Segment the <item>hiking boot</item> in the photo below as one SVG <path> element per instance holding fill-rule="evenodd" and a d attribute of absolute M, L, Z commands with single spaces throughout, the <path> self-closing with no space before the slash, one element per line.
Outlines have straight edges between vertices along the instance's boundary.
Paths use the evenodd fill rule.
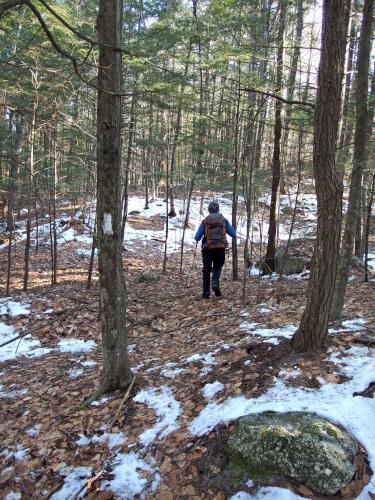
<path fill-rule="evenodd" d="M 210 298 L 210 294 L 208 293 L 203 293 L 202 295 L 202 299 L 208 299 Z"/>
<path fill-rule="evenodd" d="M 220 288 L 218 284 L 212 284 L 212 289 L 214 292 L 216 297 L 221 297 L 222 294 Z"/>

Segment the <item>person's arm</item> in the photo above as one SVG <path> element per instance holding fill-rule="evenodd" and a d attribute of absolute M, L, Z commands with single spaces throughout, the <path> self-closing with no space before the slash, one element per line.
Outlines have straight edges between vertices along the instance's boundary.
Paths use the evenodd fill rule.
<path fill-rule="evenodd" d="M 204 235 L 204 225 L 205 224 L 201 223 L 194 237 L 195 241 L 198 242 L 199 242 Z"/>
<path fill-rule="evenodd" d="M 227 234 L 233 238 L 234 237 L 236 237 L 236 231 L 233 227 L 226 218 L 225 221 L 225 222 Z"/>

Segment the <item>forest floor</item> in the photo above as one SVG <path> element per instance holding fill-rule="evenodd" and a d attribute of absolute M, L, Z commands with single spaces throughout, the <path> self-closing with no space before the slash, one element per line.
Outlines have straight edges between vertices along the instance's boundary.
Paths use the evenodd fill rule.
<path fill-rule="evenodd" d="M 115 423 L 110 426 L 124 396 L 120 393 L 110 394 L 84 409 L 80 406 L 99 384 L 101 361 L 97 275 L 95 271 L 92 288 L 87 289 L 88 247 L 82 253 L 82 242 L 73 239 L 59 247 L 58 285 L 49 286 L 49 245 L 41 246 L 31 252 L 29 292 L 22 292 L 23 260 L 22 243 L 18 246 L 14 258 L 11 284 L 12 298 L 0 300 L 0 333 L 7 338 L 26 330 L 35 329 L 33 335 L 13 344 L 0 349 L 0 430 L 2 438 L 0 456 L 0 497 L 9 500 L 32 498 L 70 499 L 87 497 L 92 499 L 129 498 L 191 499 L 260 498 L 278 499 L 315 498 L 312 492 L 301 485 L 254 481 L 245 481 L 232 487 L 209 479 L 210 471 L 217 474 L 217 464 L 210 460 L 213 444 L 231 428 L 231 421 L 244 414 L 265 411 L 307 410 L 316 412 L 345 426 L 367 449 L 371 467 L 375 467 L 375 430 L 372 421 L 375 408 L 370 383 L 374 381 L 375 282 L 365 283 L 359 272 L 354 269 L 349 285 L 344 322 L 331 327 L 329 352 L 313 355 L 296 355 L 289 350 L 289 340 L 296 329 L 305 304 L 306 279 L 247 276 L 246 305 L 242 301 L 242 282 L 231 280 L 231 259 L 226 262 L 222 278 L 223 297 L 201 301 L 201 265 L 199 251 L 194 262 L 194 246 L 186 246 L 183 275 L 179 274 L 179 254 L 169 254 L 166 274 L 162 273 L 162 254 L 158 240 L 136 241 L 123 253 L 127 292 L 129 356 L 136 382 Z M 348 488 L 332 498 L 368 498 L 375 488 L 369 469 L 362 463 L 362 469 Z M 4 250 L 0 255 L 0 272 L 5 276 L 6 256 Z M 147 227 L 147 221 L 133 221 L 133 230 Z"/>

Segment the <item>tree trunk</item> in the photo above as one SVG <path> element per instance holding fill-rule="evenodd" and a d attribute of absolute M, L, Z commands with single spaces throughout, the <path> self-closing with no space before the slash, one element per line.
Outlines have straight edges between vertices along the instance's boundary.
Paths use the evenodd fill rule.
<path fill-rule="evenodd" d="M 132 158 L 132 153 L 134 136 L 136 123 L 135 116 L 135 111 L 137 100 L 135 89 L 132 96 L 129 125 L 129 130 L 127 152 L 126 162 L 125 169 L 125 175 L 122 202 L 123 208 L 122 213 L 121 236 L 121 241 L 123 242 L 128 212 L 129 171 L 130 169 Z"/>
<path fill-rule="evenodd" d="M 125 324 L 125 287 L 122 262 L 121 221 L 121 194 L 120 190 L 121 168 L 121 143 L 120 139 L 121 123 L 121 93 L 122 56 L 121 51 L 115 47 L 121 47 L 122 0 L 100 0 L 97 23 L 100 48 L 98 78 L 97 141 L 97 226 L 98 260 L 100 291 L 100 317 L 103 353 L 103 369 L 100 387 L 90 400 L 105 392 L 128 387 L 132 377 L 127 354 L 127 338 Z"/>
<path fill-rule="evenodd" d="M 341 255 L 338 267 L 334 295 L 331 310 L 331 320 L 341 319 L 344 304 L 345 292 L 350 271 L 354 245 L 357 221 L 359 217 L 361 204 L 361 191 L 363 171 L 367 156 L 368 122 L 368 111 L 367 107 L 368 93 L 368 75 L 371 47 L 371 41 L 373 20 L 374 0 L 365 0 L 359 45 L 359 50 L 357 66 L 356 99 L 356 121 L 354 141 L 353 167 L 352 171 L 349 194 L 349 200 L 346 221 L 341 250 Z"/>
<path fill-rule="evenodd" d="M 275 259 L 276 241 L 277 225 L 279 202 L 280 170 L 280 147 L 282 128 L 282 120 L 281 116 L 282 108 L 282 104 L 280 100 L 276 100 L 275 105 L 274 147 L 273 152 L 273 157 L 272 186 L 270 212 L 269 224 L 268 241 L 265 263 L 266 273 L 272 273 L 275 268 Z M 279 94 L 282 86 L 283 68 L 284 36 L 286 17 L 286 4 L 285 0 L 280 0 L 280 13 L 278 37 L 277 72 L 277 77 L 275 93 Z"/>
<path fill-rule="evenodd" d="M 297 0 L 296 13 L 296 30 L 293 42 L 294 47 L 290 65 L 289 75 L 288 76 L 286 98 L 289 101 L 293 100 L 294 96 L 298 63 L 299 63 L 301 49 L 300 47 L 302 38 L 303 26 L 303 0 Z M 283 162 L 286 167 L 289 133 L 289 128 L 292 112 L 292 106 L 286 106 L 284 124 L 284 132 L 282 142 L 282 148 L 284 161 Z M 280 186 L 280 191 L 282 194 L 286 194 L 286 185 L 284 172 L 284 168 L 282 168 Z"/>
<path fill-rule="evenodd" d="M 29 262 L 31 242 L 31 226 L 32 204 L 32 196 L 34 177 L 34 148 L 35 130 L 35 126 L 37 103 L 37 96 L 35 95 L 33 99 L 33 104 L 29 135 L 29 163 L 28 180 L 27 213 L 26 238 L 24 260 L 24 268 L 23 291 L 27 291 L 28 287 L 29 273 Z"/>
<path fill-rule="evenodd" d="M 336 274 L 339 245 L 342 207 L 342 187 L 335 163 L 335 153 L 341 106 L 342 80 L 347 29 L 350 10 L 350 0 L 324 0 L 323 11 L 322 49 L 318 77 L 317 102 L 314 123 L 314 146 L 313 157 L 318 209 L 318 217 L 317 238 L 307 296 L 307 304 L 300 325 L 291 342 L 292 347 L 298 351 L 318 351 L 326 346 L 329 318 Z"/>

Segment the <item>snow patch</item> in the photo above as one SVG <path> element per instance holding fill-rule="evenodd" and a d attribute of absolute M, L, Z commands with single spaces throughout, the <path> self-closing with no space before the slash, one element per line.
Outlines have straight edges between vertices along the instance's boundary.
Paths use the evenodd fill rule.
<path fill-rule="evenodd" d="M 73 338 L 66 338 L 59 341 L 58 345 L 61 352 L 68 352 L 72 353 L 79 352 L 86 352 L 91 350 L 95 348 L 97 344 L 91 340 L 86 341 L 84 340 Z"/>
<path fill-rule="evenodd" d="M 80 361 L 80 364 L 86 367 L 89 367 L 97 365 L 96 361 L 91 360 L 88 360 L 84 361 Z"/>
<path fill-rule="evenodd" d="M 29 449 L 24 447 L 22 444 L 17 444 L 15 450 L 10 449 L 6 448 L 0 452 L 0 456 L 2 456 L 6 458 L 7 459 L 13 458 L 13 456 L 15 460 L 21 461 L 25 459 L 27 457 Z"/>
<path fill-rule="evenodd" d="M 4 500 L 20 500 L 22 497 L 20 492 L 9 492 L 4 498 Z"/>
<path fill-rule="evenodd" d="M 110 450 L 117 447 L 121 446 L 126 440 L 124 435 L 121 431 L 120 433 L 104 433 L 101 435 L 97 434 L 91 437 L 88 437 L 82 434 L 79 434 L 80 438 L 75 442 L 79 446 L 86 446 L 92 443 L 102 443 L 107 445 Z"/>
<path fill-rule="evenodd" d="M 228 498 L 231 500 L 291 500 L 302 500 L 305 498 L 298 495 L 287 489 L 282 488 L 278 487 L 261 487 L 253 496 L 246 492 L 240 492 Z"/>
<path fill-rule="evenodd" d="M 218 381 L 214 381 L 216 382 L 206 384 L 202 389 L 202 393 L 203 395 L 206 399 L 210 399 L 214 396 L 219 392 L 223 390 L 225 386 L 220 382 Z"/>
<path fill-rule="evenodd" d="M 212 352 L 210 352 L 206 354 L 194 354 L 186 359 L 186 363 L 189 363 L 194 362 L 199 360 L 205 365 L 211 365 L 216 363 L 215 358 Z"/>
<path fill-rule="evenodd" d="M 133 399 L 135 402 L 144 403 L 151 407 L 155 412 L 157 417 L 157 421 L 154 427 L 146 430 L 140 434 L 139 439 L 142 445 L 147 445 L 153 442 L 156 437 L 161 438 L 165 437 L 180 427 L 176 422 L 181 413 L 181 405 L 173 396 L 171 388 L 163 385 L 162 387 L 148 390 L 149 391 L 143 390 L 136 395 Z"/>
<path fill-rule="evenodd" d="M 145 488 L 148 482 L 146 478 L 142 477 L 142 471 L 152 474 L 154 479 L 152 485 L 155 490 L 160 481 L 160 476 L 155 470 L 135 453 L 130 453 L 128 454 L 118 453 L 115 458 L 113 470 L 111 472 L 115 475 L 114 479 L 102 482 L 102 489 L 111 491 L 118 498 L 127 499 L 131 499 L 140 494 Z"/>
<path fill-rule="evenodd" d="M 38 424 L 28 429 L 26 432 L 28 435 L 28 436 L 32 438 L 37 436 L 39 434 L 41 426 L 42 425 Z"/>
<path fill-rule="evenodd" d="M 21 302 L 18 302 L 7 298 L 0 300 L 0 315 L 7 315 L 13 317 L 22 315 L 26 315 L 30 314 L 30 304 L 26 304 Z"/>
<path fill-rule="evenodd" d="M 267 338 L 277 337 L 281 337 L 291 339 L 297 329 L 297 326 L 292 324 L 286 325 L 282 327 L 276 328 L 256 328 L 260 323 L 254 323 L 242 322 L 239 327 L 243 329 L 248 333 L 254 336 L 257 335 Z"/>
<path fill-rule="evenodd" d="M 39 347 L 40 343 L 38 340 L 27 337 L 23 338 L 0 348 L 0 362 L 6 361 L 12 359 L 14 359 L 22 355 L 27 354 L 34 356 L 38 353 L 29 352 L 32 348 Z M 0 343 L 3 343 L 11 339 L 17 335 L 13 327 L 0 322 Z"/>
<path fill-rule="evenodd" d="M 83 369 L 69 369 L 67 373 L 70 378 L 78 378 L 85 373 Z"/>
<path fill-rule="evenodd" d="M 87 479 L 91 477 L 92 473 L 92 469 L 88 467 L 78 466 L 80 467 L 64 467 L 59 470 L 59 474 L 65 477 L 64 483 L 61 489 L 59 490 L 51 496 L 51 500 L 70 500 L 76 496 L 87 481 Z"/>

